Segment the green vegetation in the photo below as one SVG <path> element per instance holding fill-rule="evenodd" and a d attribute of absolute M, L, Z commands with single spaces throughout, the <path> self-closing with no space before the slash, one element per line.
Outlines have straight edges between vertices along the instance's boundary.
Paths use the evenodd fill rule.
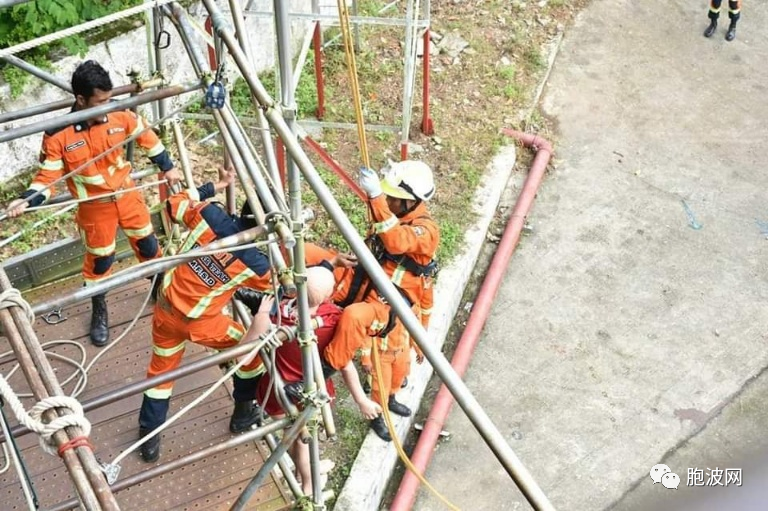
<path fill-rule="evenodd" d="M 142 3 L 142 0 L 35 0 L 4 9 L 0 9 L 0 48 L 5 48 L 45 35 Z M 49 57 L 52 52 L 62 50 L 70 54 L 83 55 L 87 49 L 86 38 L 82 35 L 75 35 L 41 47 L 22 53 L 18 56 L 41 67 L 48 67 L 50 62 Z M 22 72 L 10 65 L 0 65 L 0 70 L 11 87 L 11 95 L 15 98 L 20 94 L 29 77 L 27 73 Z"/>

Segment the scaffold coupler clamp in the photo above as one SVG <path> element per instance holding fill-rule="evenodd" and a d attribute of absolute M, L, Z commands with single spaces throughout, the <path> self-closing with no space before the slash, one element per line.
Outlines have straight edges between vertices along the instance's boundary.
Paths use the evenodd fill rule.
<path fill-rule="evenodd" d="M 42 316 L 43 320 L 50 325 L 55 325 L 65 321 L 69 318 L 63 314 L 61 307 L 57 307 L 46 314 Z"/>
<path fill-rule="evenodd" d="M 109 485 L 113 485 L 117 480 L 121 470 L 121 466 L 116 464 L 106 463 L 101 463 L 100 467 L 102 471 L 105 475 L 109 484 Z"/>

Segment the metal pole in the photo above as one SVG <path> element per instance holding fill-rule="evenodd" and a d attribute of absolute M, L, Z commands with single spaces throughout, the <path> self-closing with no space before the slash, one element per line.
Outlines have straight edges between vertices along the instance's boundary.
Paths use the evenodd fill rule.
<path fill-rule="evenodd" d="M 258 238 L 265 238 L 270 230 L 265 226 L 259 226 L 222 238 L 202 247 L 170 257 L 146 261 L 116 273 L 89 286 L 80 288 L 64 296 L 55 297 L 46 301 L 33 305 L 33 312 L 37 315 L 56 308 L 62 308 L 77 302 L 109 291 L 138 280 L 172 268 L 189 260 L 199 257 L 200 252 L 209 252 L 233 248 Z"/>
<path fill-rule="evenodd" d="M 139 180 L 149 176 L 157 174 L 159 172 L 159 168 L 153 165 L 152 166 L 130 173 L 130 178 L 133 180 Z M 74 198 L 71 193 L 67 191 L 57 195 L 47 202 L 48 205 L 56 204 L 65 202 Z"/>
<path fill-rule="evenodd" d="M 18 306 L 7 309 L 0 309 L 0 316 L 6 335 L 21 366 L 31 390 L 38 401 L 51 396 L 65 396 L 25 313 Z M 96 510 L 119 511 L 119 507 L 90 448 L 84 445 L 73 449 L 66 449 L 60 454 L 87 510 Z M 56 445 L 60 447 L 75 438 L 82 437 L 83 433 L 81 427 L 68 427 L 52 435 Z M 0 268 L 0 290 L 12 289 L 12 285 L 4 269 Z M 43 415 L 49 421 L 60 415 L 55 410 L 50 410 Z"/>
<path fill-rule="evenodd" d="M 175 460 L 145 469 L 134 475 L 118 481 L 113 484 L 111 488 L 116 492 L 134 485 L 139 484 L 177 469 L 193 463 L 203 461 L 212 456 L 247 443 L 259 440 L 278 431 L 291 423 L 291 419 L 287 418 L 271 422 L 267 425 L 257 429 L 248 431 L 217 444 L 187 455 Z M 78 504 L 77 499 L 69 499 L 50 508 L 45 511 L 65 511 L 76 508 Z"/>
<path fill-rule="evenodd" d="M 284 142 L 289 152 L 296 161 L 304 177 L 340 231 L 382 295 L 386 298 L 395 313 L 413 337 L 429 362 L 446 385 L 480 434 L 510 476 L 516 483 L 531 504 L 537 509 L 553 509 L 538 485 L 507 443 L 502 435 L 439 350 L 432 346 L 424 329 L 368 249 L 364 242 L 298 143 L 285 122 L 273 107 L 273 102 L 260 82 L 248 73 L 242 72 L 249 86 L 265 109 L 265 115 Z M 232 35 L 221 12 L 212 0 L 202 0 L 212 17 L 215 30 L 219 32 L 241 70 L 246 67 L 245 57 L 234 42 Z"/>
<path fill-rule="evenodd" d="M 284 199 L 284 191 L 280 186 L 279 169 L 276 158 L 274 147 L 270 133 L 269 125 L 261 110 L 257 109 L 258 126 L 267 169 L 274 182 L 278 186 L 275 192 L 279 197 Z M 229 0 L 230 8 L 238 40 L 249 61 L 251 70 L 255 67 L 251 44 L 249 40 L 249 36 L 245 25 L 243 12 L 239 0 Z M 254 103 L 257 101 L 253 98 Z"/>
<path fill-rule="evenodd" d="M 7 451 L 10 455 L 11 459 L 6 461 L 13 464 L 28 506 L 31 511 L 35 510 L 39 508 L 39 502 L 30 481 L 29 476 L 22 464 L 22 461 L 17 450 L 17 445 L 10 433 L 9 426 L 4 411 L 4 404 L 2 396 L 0 396 L 0 425 L 4 438 L 8 439 Z"/>
<path fill-rule="evenodd" d="M 62 100 L 23 109 L 0 114 L 0 123 L 4 123 L 45 113 L 72 107 L 74 103 L 73 98 L 67 98 Z M 154 79 L 143 83 L 138 86 L 135 84 L 130 84 L 117 87 L 110 92 L 112 98 L 122 95 L 161 86 L 163 81 L 159 79 Z"/>
<path fill-rule="evenodd" d="M 54 75 L 13 55 L 9 55 L 0 58 L 0 60 L 17 67 L 48 83 L 53 85 L 71 94 L 72 94 L 72 89 L 70 84 Z"/>
<path fill-rule="evenodd" d="M 172 125 L 173 135 L 177 146 L 179 159 L 182 170 L 185 180 L 189 187 L 194 187 L 194 177 L 192 173 L 192 169 L 188 151 L 185 144 L 183 134 L 181 130 L 181 125 L 179 120 L 173 120 Z"/>
<path fill-rule="evenodd" d="M 299 221 L 301 210 L 301 178 L 293 158 L 287 157 L 288 194 L 291 216 L 294 221 L 294 235 L 297 243 L 294 249 L 294 275 L 297 287 L 298 325 L 298 343 L 301 348 L 303 377 L 306 392 L 313 396 L 319 389 L 315 374 L 314 358 L 319 359 L 316 338 L 311 328 L 306 281 L 306 268 L 304 248 L 303 227 Z M 289 3 L 279 0 L 274 0 L 275 24 L 283 117 L 290 132 L 289 136 L 294 143 L 297 141 L 295 120 L 296 116 L 296 108 L 292 74 L 292 58 L 290 32 Z M 314 505 L 323 506 L 323 498 L 319 472 L 320 454 L 316 427 L 310 427 L 309 451 Z M 330 423 L 330 436 L 335 435 L 335 428 L 332 419 L 332 415 L 328 412 L 327 417 Z"/>
<path fill-rule="evenodd" d="M 43 131 L 82 122 L 112 112 L 124 110 L 162 98 L 183 94 L 200 88 L 199 82 L 192 82 L 183 84 L 175 85 L 154 91 L 143 93 L 130 98 L 113 102 L 100 106 L 72 112 L 68 114 L 51 119 L 44 120 L 29 124 L 18 128 L 0 132 L 0 142 L 6 142 Z"/>
<path fill-rule="evenodd" d="M 306 407 L 286 434 L 283 437 L 279 445 L 253 478 L 248 484 L 236 501 L 230 509 L 232 511 L 242 511 L 250 499 L 260 486 L 264 480 L 277 463 L 285 454 L 288 448 L 296 439 L 300 431 L 316 411 L 315 407 L 311 404 Z"/>

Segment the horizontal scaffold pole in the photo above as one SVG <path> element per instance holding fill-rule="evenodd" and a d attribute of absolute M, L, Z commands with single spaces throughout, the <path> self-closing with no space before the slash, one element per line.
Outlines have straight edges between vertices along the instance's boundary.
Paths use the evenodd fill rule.
<path fill-rule="evenodd" d="M 137 106 L 157 100 L 175 96 L 200 89 L 200 82 L 196 81 L 189 83 L 169 86 L 155 91 L 146 92 L 129 98 L 113 102 L 100 106 L 73 112 L 56 118 L 43 120 L 10 130 L 0 132 L 0 143 L 9 141 L 44 131 L 62 127 L 81 122 L 112 112 L 130 109 Z"/>

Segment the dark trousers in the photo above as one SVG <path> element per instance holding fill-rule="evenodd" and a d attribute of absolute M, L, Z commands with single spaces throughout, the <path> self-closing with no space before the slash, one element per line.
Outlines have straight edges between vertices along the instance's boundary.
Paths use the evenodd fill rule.
<path fill-rule="evenodd" d="M 740 14 L 741 4 L 741 0 L 728 0 L 729 13 L 729 17 L 733 22 L 738 21 Z M 709 17 L 710 19 L 717 20 L 719 16 L 722 0 L 710 0 Z"/>

